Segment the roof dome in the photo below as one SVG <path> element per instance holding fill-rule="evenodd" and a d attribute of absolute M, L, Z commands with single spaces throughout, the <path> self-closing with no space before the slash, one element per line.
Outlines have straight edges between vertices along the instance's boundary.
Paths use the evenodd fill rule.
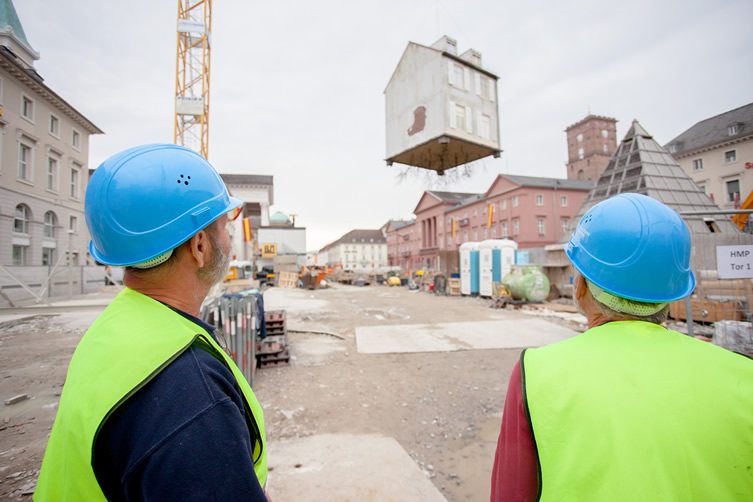
<path fill-rule="evenodd" d="M 277 211 L 270 218 L 270 225 L 289 225 L 290 221 L 289 217 L 285 213 Z"/>

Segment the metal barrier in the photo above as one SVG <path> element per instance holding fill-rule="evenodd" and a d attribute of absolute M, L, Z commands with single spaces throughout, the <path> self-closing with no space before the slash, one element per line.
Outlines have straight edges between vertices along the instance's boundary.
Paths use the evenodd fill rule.
<path fill-rule="evenodd" d="M 200 312 L 202 320 L 217 327 L 216 336 L 222 346 L 235 362 L 249 383 L 253 385 L 257 362 L 256 356 L 257 329 L 259 325 L 259 315 L 256 296 L 250 292 L 240 292 L 238 293 L 226 294 L 206 300 L 202 305 Z"/>
<path fill-rule="evenodd" d="M 753 307 L 753 234 L 739 231 L 727 222 L 727 215 L 740 211 L 717 211 L 708 213 L 680 213 L 685 217 L 691 215 L 707 222 L 709 233 L 694 233 L 691 263 L 697 283 L 694 293 L 684 301 L 672 303 L 670 307 L 670 318 L 687 323 L 687 333 L 692 336 L 704 336 L 712 339 L 714 343 L 739 352 L 746 352 L 753 355 L 753 318 L 751 314 Z"/>

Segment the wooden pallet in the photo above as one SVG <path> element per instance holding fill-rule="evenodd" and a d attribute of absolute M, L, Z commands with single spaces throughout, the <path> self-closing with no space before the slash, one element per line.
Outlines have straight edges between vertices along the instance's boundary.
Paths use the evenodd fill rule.
<path fill-rule="evenodd" d="M 451 278 L 448 280 L 447 291 L 448 295 L 453 296 L 460 296 L 461 292 L 460 291 L 460 278 Z"/>

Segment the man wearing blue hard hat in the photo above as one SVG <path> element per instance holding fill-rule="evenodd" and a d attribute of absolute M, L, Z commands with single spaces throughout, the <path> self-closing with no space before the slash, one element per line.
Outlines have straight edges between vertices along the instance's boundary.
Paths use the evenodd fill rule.
<path fill-rule="evenodd" d="M 491 501 L 555 500 L 560 501 L 735 501 L 750 500 L 753 493 L 753 360 L 663 327 L 669 303 L 691 295 L 696 281 L 690 267 L 691 239 L 686 225 L 675 211 L 652 198 L 637 194 L 619 194 L 592 207 L 580 221 L 565 251 L 577 273 L 574 298 L 588 320 L 588 330 L 560 343 L 524 351 L 510 378 L 492 476 Z"/>
<path fill-rule="evenodd" d="M 92 238 L 90 253 L 97 262 L 112 266 L 125 266 L 124 288 L 86 332 L 72 357 L 35 492 L 35 499 L 60 501 L 125 500 L 266 500 L 263 488 L 267 479 L 266 444 L 262 410 L 245 378 L 218 343 L 213 327 L 198 319 L 200 306 L 212 286 L 226 275 L 231 244 L 226 223 L 238 215 L 243 202 L 230 196 L 221 178 L 206 160 L 189 149 L 173 145 L 158 144 L 132 148 L 108 158 L 94 173 L 88 185 L 85 202 L 86 219 Z"/>

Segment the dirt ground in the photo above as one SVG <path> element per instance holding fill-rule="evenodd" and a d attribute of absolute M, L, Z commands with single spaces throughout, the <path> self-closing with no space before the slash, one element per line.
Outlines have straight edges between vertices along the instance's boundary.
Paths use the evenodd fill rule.
<path fill-rule="evenodd" d="M 490 301 L 475 298 L 441 297 L 402 288 L 341 286 L 317 291 L 289 290 L 264 294 L 269 308 L 286 306 L 292 358 L 290 363 L 258 370 L 254 387 L 264 409 L 268 438 L 271 442 L 323 433 L 379 434 L 395 438 L 448 500 L 488 500 L 491 469 L 508 378 L 521 349 L 470 350 L 450 352 L 387 354 L 359 354 L 356 349 L 355 330 L 360 326 L 525 318 L 531 314 L 489 308 Z M 0 407 L 0 499 L 26 498 L 32 493 L 71 354 L 83 332 L 102 308 L 11 320 L 0 323 L 0 396 L 4 400 L 25 393 L 29 399 Z M 270 475 L 272 495 L 275 483 L 286 483 L 274 477 L 274 469 Z M 337 335 L 313 334 L 307 330 L 324 331 Z M 270 450 L 270 465 L 274 468 L 274 451 Z"/>

